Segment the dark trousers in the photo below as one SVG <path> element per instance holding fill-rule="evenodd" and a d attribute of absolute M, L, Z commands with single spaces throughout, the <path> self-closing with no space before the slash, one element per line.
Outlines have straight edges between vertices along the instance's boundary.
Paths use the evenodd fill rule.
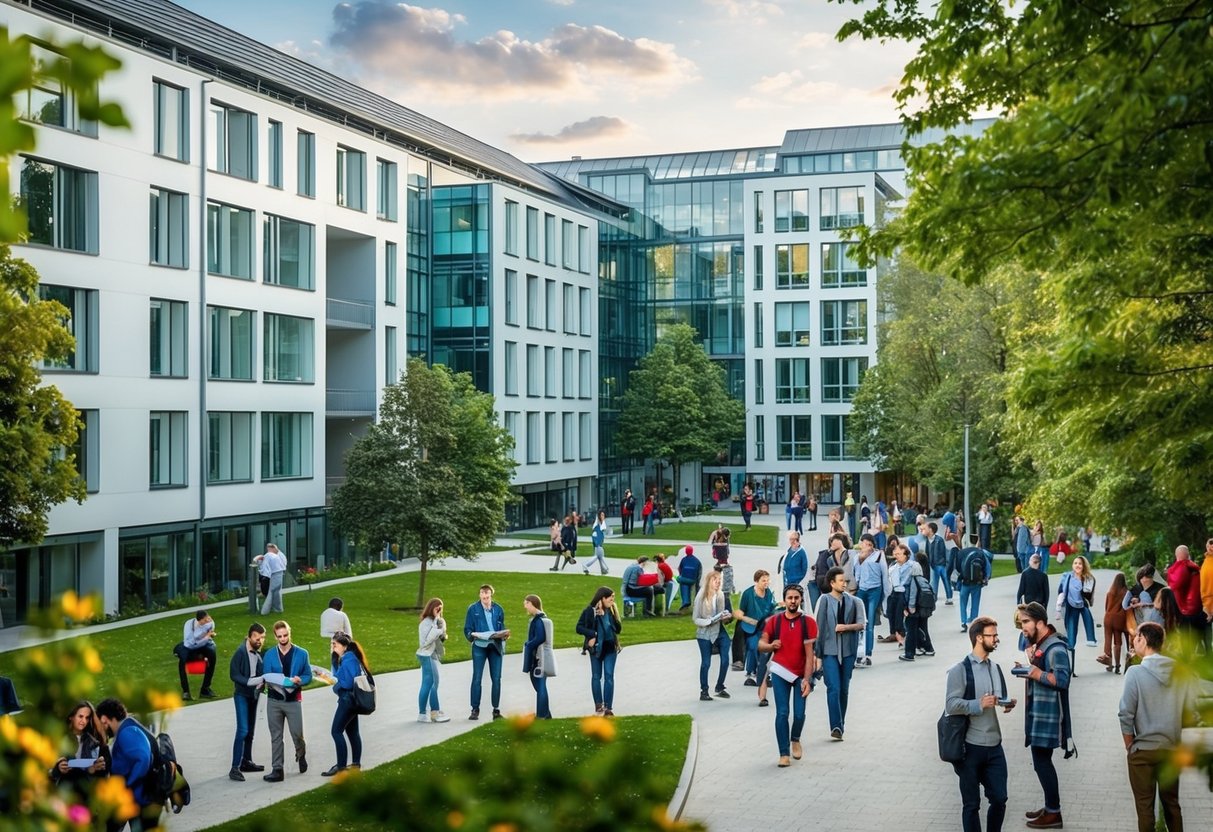
<path fill-rule="evenodd" d="M 261 596 L 265 597 L 269 595 L 270 581 L 269 576 L 259 575 L 259 587 Z"/>
<path fill-rule="evenodd" d="M 182 692 L 187 694 L 191 691 L 186 666 L 188 661 L 204 660 L 206 665 L 201 689 L 209 692 L 216 664 L 216 649 L 213 644 L 192 650 L 186 649 L 182 643 L 176 650 L 179 661 L 179 676 Z"/>
<path fill-rule="evenodd" d="M 1001 745 L 987 747 L 966 743 L 966 752 L 964 761 L 952 764 L 958 776 L 962 803 L 962 832 L 981 832 L 980 807 L 982 786 L 989 805 L 987 810 L 986 827 L 987 832 L 1000 832 L 1004 819 L 1008 794 L 1008 770 L 1005 755 Z"/>
<path fill-rule="evenodd" d="M 907 657 L 914 658 L 918 649 L 933 652 L 933 645 L 930 638 L 928 626 L 929 618 L 917 614 L 906 617 L 905 621 L 906 635 L 904 652 Z"/>
<path fill-rule="evenodd" d="M 621 534 L 630 534 L 633 529 L 633 523 L 634 519 L 632 514 L 623 514 L 621 518 Z"/>
<path fill-rule="evenodd" d="M 473 644 L 472 651 L 472 678 L 470 692 L 471 707 L 478 710 L 480 706 L 482 693 L 482 682 L 485 664 L 488 662 L 491 686 L 491 703 L 494 711 L 500 708 L 502 660 L 502 654 L 495 646 L 483 647 Z"/>
<path fill-rule="evenodd" d="M 650 615 L 654 614 L 654 600 L 659 590 L 654 586 L 636 586 L 626 588 L 624 594 L 625 598 L 631 600 L 639 600 L 643 602 L 643 608 L 645 613 Z"/>
<path fill-rule="evenodd" d="M 739 621 L 734 627 L 731 637 L 731 658 L 733 663 L 739 663 L 744 665 L 746 660 L 746 638 Z"/>
<path fill-rule="evenodd" d="M 1135 803 L 1138 832 L 1153 832 L 1156 827 L 1156 788 L 1163 805 L 1163 813 L 1168 832 L 1183 832 L 1183 822 L 1179 799 L 1179 782 L 1178 773 L 1164 781 L 1162 777 L 1162 770 L 1173 754 L 1171 749 L 1130 751 L 1127 756 L 1128 776 Z"/>
<path fill-rule="evenodd" d="M 361 765 L 362 744 L 353 691 L 339 693 L 338 703 L 331 727 L 331 735 L 335 743 L 337 767 L 344 769 L 347 765 L 347 756 L 346 737 L 349 742 L 349 751 L 354 765 Z"/>
<path fill-rule="evenodd" d="M 252 763 L 252 748 L 254 736 L 258 698 L 235 695 L 233 699 L 236 717 L 236 732 L 233 746 L 232 763 L 232 769 L 238 769 L 243 763 Z"/>
<path fill-rule="evenodd" d="M 1032 746 L 1031 751 L 1033 767 L 1044 792 L 1044 808 L 1049 812 L 1060 813 L 1061 809 L 1058 778 L 1052 758 L 1054 748 L 1041 748 Z"/>
<path fill-rule="evenodd" d="M 907 630 L 907 622 L 903 613 L 905 609 L 905 592 L 892 592 L 888 598 L 888 614 L 890 635 L 905 634 Z"/>

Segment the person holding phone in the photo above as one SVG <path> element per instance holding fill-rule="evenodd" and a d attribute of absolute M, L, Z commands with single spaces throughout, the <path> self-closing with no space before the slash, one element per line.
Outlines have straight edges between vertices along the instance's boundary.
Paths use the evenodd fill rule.
<path fill-rule="evenodd" d="M 609 587 L 602 586 L 597 589 L 589 604 L 582 613 L 576 626 L 576 632 L 584 636 L 582 651 L 590 656 L 591 670 L 591 691 L 594 701 L 596 715 L 613 717 L 614 672 L 617 656 L 620 649 L 619 638 L 622 628 L 614 591 Z"/>

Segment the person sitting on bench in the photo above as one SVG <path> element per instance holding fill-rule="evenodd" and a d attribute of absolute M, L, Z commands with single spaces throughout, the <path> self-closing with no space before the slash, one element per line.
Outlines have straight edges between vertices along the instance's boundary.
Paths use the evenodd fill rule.
<path fill-rule="evenodd" d="M 179 658 L 179 674 L 183 700 L 192 699 L 186 666 L 188 662 L 201 660 L 205 662 L 205 671 L 200 694 L 203 698 L 216 698 L 216 694 L 210 689 L 216 663 L 215 628 L 214 621 L 205 610 L 198 610 L 193 619 L 189 619 L 184 626 L 183 641 L 176 646 L 173 651 Z"/>
<path fill-rule="evenodd" d="M 649 559 L 645 556 L 639 556 L 635 563 L 630 564 L 624 571 L 622 578 L 623 593 L 625 601 L 643 601 L 644 607 L 644 616 L 649 617 L 654 617 L 654 600 L 660 589 L 654 584 L 642 585 L 641 580 L 645 573 L 644 565 Z"/>

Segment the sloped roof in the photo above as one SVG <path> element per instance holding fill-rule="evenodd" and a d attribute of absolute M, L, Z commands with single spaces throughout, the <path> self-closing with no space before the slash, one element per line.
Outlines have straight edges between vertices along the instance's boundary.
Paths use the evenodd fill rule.
<path fill-rule="evenodd" d="M 812 153 L 896 149 L 900 148 L 905 140 L 905 131 L 900 123 L 791 130 L 787 131 L 779 151 L 781 155 L 796 155 Z M 913 138 L 912 145 L 919 146 L 938 142 L 947 135 L 979 135 L 993 123 L 995 119 L 978 119 L 970 123 L 946 130 L 938 128 L 930 128 Z"/>

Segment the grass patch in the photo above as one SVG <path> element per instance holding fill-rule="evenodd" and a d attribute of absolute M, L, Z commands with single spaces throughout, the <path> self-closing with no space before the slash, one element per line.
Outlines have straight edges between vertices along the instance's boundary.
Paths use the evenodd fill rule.
<path fill-rule="evenodd" d="M 680 523 L 675 520 L 668 520 L 654 527 L 655 535 L 647 536 L 641 534 L 642 523 L 638 520 L 633 534 L 626 536 L 618 536 L 618 518 L 614 518 L 611 528 L 616 532 L 614 539 L 635 540 L 667 540 L 686 544 L 705 545 L 709 536 L 717 527 L 718 523 L 728 519 L 723 516 L 720 521 L 688 521 Z M 734 522 L 724 522 L 731 532 L 731 542 L 737 545 L 776 546 L 779 541 L 780 526 L 754 525 L 747 531 L 738 516 Z M 550 536 L 545 533 L 522 533 L 509 535 L 515 539 L 538 540 L 550 544 Z M 590 534 L 588 529 L 579 529 L 579 546 L 589 545 Z M 608 548 L 613 537 L 607 537 Z"/>
<path fill-rule="evenodd" d="M 651 559 L 658 553 L 665 554 L 667 558 L 676 562 L 682 555 L 685 542 L 652 543 L 620 543 L 621 538 L 607 538 L 604 549 L 607 558 L 631 561 L 643 555 Z M 711 562 L 711 548 L 705 543 L 690 541 L 695 547 L 695 553 L 702 561 Z M 593 546 L 579 546 L 577 565 L 569 566 L 566 571 L 580 569 L 582 560 L 592 558 Z M 554 560 L 555 554 L 548 548 L 524 550 L 521 554 L 544 556 Z M 641 538 L 638 540 L 652 540 L 649 538 Z M 630 536 L 621 540 L 631 540 Z"/>
<path fill-rule="evenodd" d="M 319 787 L 226 823 L 210 827 L 208 832 L 258 832 L 270 828 L 317 828 L 377 832 L 387 827 L 424 830 L 448 828 L 448 819 L 456 812 L 467 829 L 487 828 L 492 822 L 514 821 L 519 829 L 580 829 L 631 828 L 627 821 L 646 814 L 646 807 L 667 803 L 676 788 L 689 737 L 690 716 L 626 716 L 609 722 L 617 731 L 614 741 L 605 744 L 584 734 L 577 719 L 537 720 L 523 731 L 518 720 L 496 721 L 399 758 L 331 787 Z M 374 799 L 384 792 L 391 800 Z"/>

